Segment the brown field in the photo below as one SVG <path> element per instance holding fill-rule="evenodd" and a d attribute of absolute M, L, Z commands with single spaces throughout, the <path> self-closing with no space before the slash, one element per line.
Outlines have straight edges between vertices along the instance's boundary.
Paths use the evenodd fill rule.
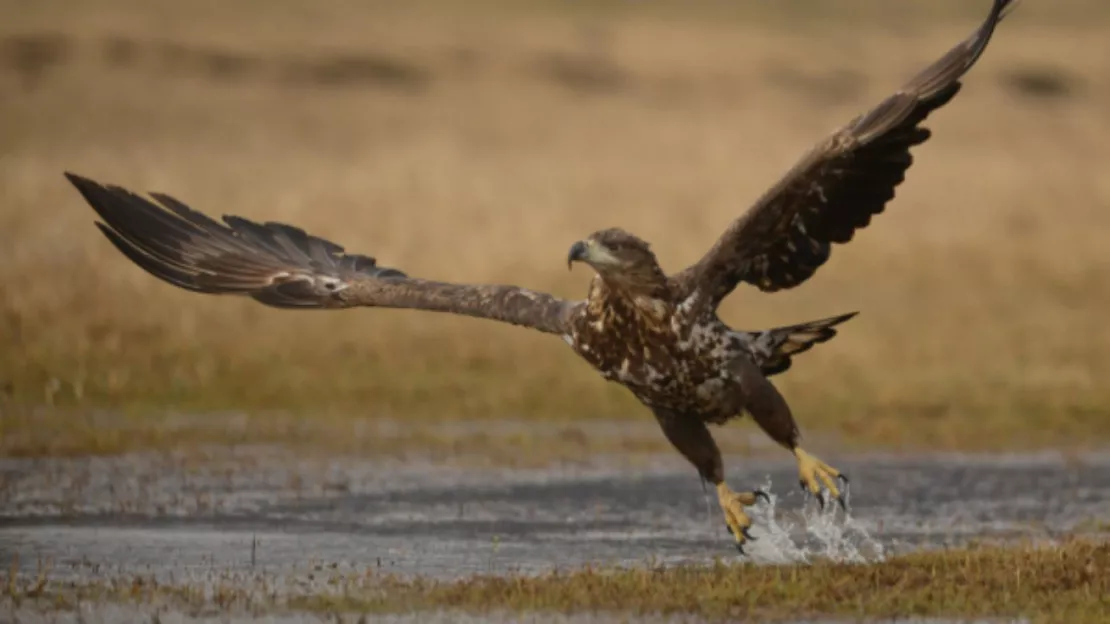
<path fill-rule="evenodd" d="M 464 7 L 444 0 L 401 3 L 300 0 L 178 3 L 165 0 L 106 0 L 96 3 L 0 0 L 0 328 L 0 427 L 3 453 L 27 452 L 66 427 L 64 417 L 28 417 L 30 406 L 126 409 L 285 410 L 342 433 L 355 417 L 434 421 L 465 418 L 650 419 L 623 389 L 603 381 L 557 339 L 478 320 L 407 311 L 287 312 L 241 300 L 193 295 L 158 282 L 124 260 L 92 226 L 93 214 L 61 175 L 64 169 L 142 190 L 162 190 L 208 212 L 291 222 L 417 276 L 450 280 L 518 283 L 572 297 L 583 296 L 588 275 L 565 271 L 569 243 L 596 229 L 619 224 L 649 239 L 670 271 L 689 264 L 812 143 L 874 102 L 976 27 L 990 1 L 905 0 L 897 11 L 882 0 L 763 2 L 638 3 L 476 2 Z M 838 436 L 860 446 L 960 449 L 1104 444 L 1110 437 L 1110 189 L 1110 11 L 1103 0 L 1059 0 L 1050 4 L 1025 1 L 1001 28 L 954 103 L 930 118 L 935 138 L 915 151 L 917 162 L 891 207 L 801 288 L 772 296 L 739 288 L 721 314 L 736 327 L 755 328 L 861 310 L 836 339 L 804 355 L 778 381 L 807 431 Z M 68 451 L 98 449 L 99 428 Z"/>
<path fill-rule="evenodd" d="M 43 611 L 72 610 L 79 604 L 119 602 L 157 613 L 169 608 L 190 613 L 261 613 L 292 610 L 314 612 L 341 619 L 338 614 L 417 613 L 438 610 L 450 613 L 566 613 L 599 612 L 644 616 L 668 614 L 711 621 L 734 621 L 738 618 L 774 621 L 836 616 L 873 619 L 884 617 L 1017 617 L 1038 622 L 1104 622 L 1110 594 L 1110 545 L 1103 540 L 1068 539 L 1054 548 L 1024 545 L 1008 548 L 985 546 L 911 554 L 872 564 L 849 564 L 818 561 L 806 567 L 716 563 L 710 566 L 666 566 L 626 569 L 591 569 L 534 576 L 473 577 L 453 582 L 401 578 L 366 570 L 316 566 L 317 589 L 286 597 L 264 574 L 230 572 L 218 579 L 169 584 L 142 577 L 73 582 L 53 579 L 48 567 L 36 575 L 9 573 L 7 582 L 0 586 L 0 603 Z"/>

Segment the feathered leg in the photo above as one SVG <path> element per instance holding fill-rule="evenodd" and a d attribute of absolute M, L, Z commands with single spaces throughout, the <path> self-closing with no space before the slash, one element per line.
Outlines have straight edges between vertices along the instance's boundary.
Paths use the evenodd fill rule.
<path fill-rule="evenodd" d="M 767 494 L 758 490 L 750 492 L 733 492 L 725 482 L 723 466 L 720 451 L 705 423 L 695 415 L 681 414 L 659 409 L 652 409 L 666 437 L 684 457 L 694 465 L 702 479 L 711 483 L 715 486 L 728 529 L 735 539 L 738 551 L 744 555 L 743 544 L 754 539 L 749 532 L 752 521 L 742 508 L 754 505 L 760 497 L 769 501 Z"/>
<path fill-rule="evenodd" d="M 846 503 L 837 485 L 837 480 L 848 483 L 847 476 L 806 451 L 799 446 L 800 433 L 791 411 L 783 396 L 763 374 L 758 365 L 746 358 L 742 358 L 733 365 L 739 376 L 746 400 L 745 408 L 764 432 L 775 441 L 792 452 L 797 459 L 801 487 L 814 495 L 823 507 L 824 501 L 819 494 L 822 483 L 833 498 L 846 510 Z"/>

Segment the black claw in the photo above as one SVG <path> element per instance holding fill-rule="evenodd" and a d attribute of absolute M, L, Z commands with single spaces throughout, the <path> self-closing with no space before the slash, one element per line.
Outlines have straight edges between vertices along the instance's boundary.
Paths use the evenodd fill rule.
<path fill-rule="evenodd" d="M 742 555 L 746 555 L 742 543 L 737 542 L 736 544 L 736 548 L 738 552 Z"/>
<path fill-rule="evenodd" d="M 765 491 L 761 489 L 754 490 L 755 499 L 758 500 L 761 496 L 769 505 L 771 502 L 769 494 Z"/>
<path fill-rule="evenodd" d="M 825 503 L 826 504 L 821 492 L 819 491 L 815 496 L 819 504 L 820 509 L 823 511 L 825 507 Z"/>
<path fill-rule="evenodd" d="M 758 539 L 751 535 L 748 527 L 744 527 L 741 532 L 744 538 L 748 541 L 753 542 Z"/>
<path fill-rule="evenodd" d="M 726 528 L 729 534 L 730 535 L 734 535 L 734 532 L 731 526 L 726 524 Z"/>
<path fill-rule="evenodd" d="M 849 478 L 844 474 L 842 473 L 838 475 L 837 479 L 842 480 L 845 485 L 848 485 L 850 482 Z"/>
<path fill-rule="evenodd" d="M 808 489 L 805 482 L 805 481 L 800 479 L 799 482 L 799 486 L 804 492 L 809 490 Z"/>
<path fill-rule="evenodd" d="M 836 500 L 839 504 L 842 510 L 846 513 L 847 513 L 846 501 L 845 500 L 843 494 L 842 494 L 836 498 Z"/>

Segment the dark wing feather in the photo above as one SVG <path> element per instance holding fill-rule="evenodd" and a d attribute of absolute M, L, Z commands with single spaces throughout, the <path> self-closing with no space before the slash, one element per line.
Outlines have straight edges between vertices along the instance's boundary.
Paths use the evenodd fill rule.
<path fill-rule="evenodd" d="M 969 37 L 957 45 L 873 109 L 862 114 L 812 149 L 744 215 L 734 221 L 713 247 L 698 262 L 674 277 L 687 295 L 697 292 L 705 303 L 715 306 L 741 282 L 748 282 L 767 292 L 790 288 L 808 280 L 829 257 L 832 243 L 847 243 L 858 229 L 865 228 L 893 197 L 913 159 L 909 149 L 928 140 L 931 131 L 919 125 L 933 111 L 947 104 L 961 88 L 960 80 L 986 48 L 997 23 L 1013 5 L 1015 0 L 995 0 L 987 20 Z"/>
<path fill-rule="evenodd" d="M 266 305 L 281 308 L 342 308 L 359 306 L 424 309 L 492 319 L 560 334 L 575 303 L 514 286 L 453 284 L 410 278 L 397 269 L 379 266 L 372 256 L 345 253 L 343 247 L 290 225 L 275 222 L 257 223 L 238 216 L 224 216 L 223 224 L 167 195 L 151 193 L 157 204 L 118 186 L 104 185 L 71 173 L 65 175 L 103 220 L 95 225 L 126 257 L 154 276 L 183 289 L 201 293 L 246 295 Z"/>

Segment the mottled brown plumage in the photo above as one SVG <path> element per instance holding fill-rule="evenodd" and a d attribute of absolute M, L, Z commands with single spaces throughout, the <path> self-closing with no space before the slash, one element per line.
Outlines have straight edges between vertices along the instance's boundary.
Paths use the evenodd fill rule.
<path fill-rule="evenodd" d="M 103 221 L 96 225 L 123 254 L 154 276 L 181 288 L 200 293 L 247 295 L 267 305 L 282 308 L 392 307 L 446 312 L 496 320 L 559 335 L 605 378 L 625 386 L 654 413 L 667 439 L 716 487 L 726 522 L 741 547 L 752 524 L 742 507 L 756 503 L 757 492 L 736 493 L 725 484 L 721 457 L 706 424 L 720 424 L 747 412 L 770 437 L 796 454 L 803 486 L 817 496 L 823 484 L 839 500 L 838 471 L 798 447 L 799 432 L 788 405 L 768 378 L 789 369 L 794 356 L 832 338 L 851 314 L 763 331 L 733 330 L 717 317 L 717 305 L 742 281 L 768 292 L 794 287 L 811 277 L 828 259 L 832 244 L 847 242 L 887 205 L 912 162 L 909 149 L 926 141 L 931 133 L 920 125 L 930 113 L 950 101 L 961 88 L 960 79 L 984 51 L 998 21 L 1014 5 L 1010 0 L 996 0 L 984 25 L 893 94 L 816 145 L 793 169 L 729 227 L 708 252 L 692 266 L 668 277 L 645 241 L 617 227 L 600 231 L 571 246 L 567 265 L 582 261 L 597 271 L 585 300 L 569 301 L 516 286 L 454 284 L 415 278 L 290 225 L 225 216 L 220 223 L 164 194 L 152 193 L 155 203 L 121 188 L 66 174 Z"/>

